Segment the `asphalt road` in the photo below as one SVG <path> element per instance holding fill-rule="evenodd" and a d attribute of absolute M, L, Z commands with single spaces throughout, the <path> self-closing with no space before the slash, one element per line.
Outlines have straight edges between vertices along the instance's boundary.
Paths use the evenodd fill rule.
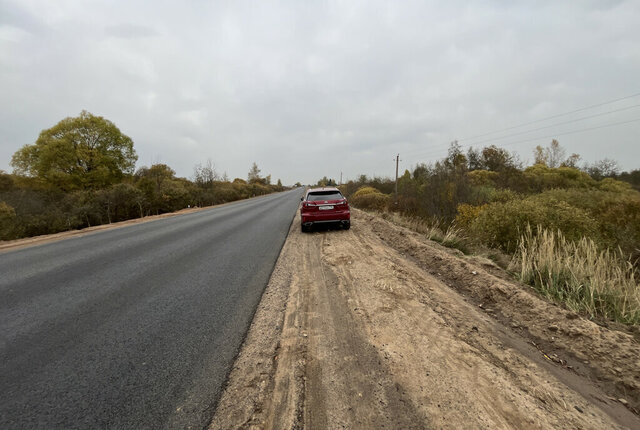
<path fill-rule="evenodd" d="M 284 242 L 301 194 L 298 189 L 188 214 L 110 230 L 0 254 L 0 429 L 29 428 L 91 429 L 98 428 L 156 429 L 165 428 L 201 428 L 209 422 L 223 385 Z"/>

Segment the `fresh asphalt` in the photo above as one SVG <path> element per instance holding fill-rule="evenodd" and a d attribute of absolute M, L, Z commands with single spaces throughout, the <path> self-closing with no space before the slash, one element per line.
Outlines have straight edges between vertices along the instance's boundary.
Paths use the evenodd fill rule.
<path fill-rule="evenodd" d="M 90 234 L 53 243 L 0 253 L 0 429 L 42 428 L 47 429 L 119 429 L 204 428 L 211 418 L 228 373 L 242 342 L 286 237 L 301 196 L 298 189 L 187 214 Z"/>

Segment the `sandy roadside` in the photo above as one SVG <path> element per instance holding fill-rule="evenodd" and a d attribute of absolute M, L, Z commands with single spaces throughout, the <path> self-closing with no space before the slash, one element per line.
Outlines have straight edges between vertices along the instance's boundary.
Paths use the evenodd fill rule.
<path fill-rule="evenodd" d="M 212 421 L 211 429 L 244 428 L 294 429 L 299 428 L 533 428 L 566 429 L 640 428 L 640 420 L 636 414 L 640 368 L 638 344 L 632 336 L 601 327 L 543 301 L 522 286 L 491 275 L 493 269 L 449 252 L 416 234 L 371 215 L 354 210 L 352 229 L 322 231 L 302 235 L 297 216 Z"/>

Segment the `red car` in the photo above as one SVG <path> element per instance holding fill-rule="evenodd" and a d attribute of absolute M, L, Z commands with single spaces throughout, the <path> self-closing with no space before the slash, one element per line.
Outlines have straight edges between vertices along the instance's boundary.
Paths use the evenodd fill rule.
<path fill-rule="evenodd" d="M 338 223 L 345 229 L 350 229 L 350 210 L 349 205 L 346 199 L 337 188 L 331 187 L 325 187 L 323 188 L 316 188 L 307 190 L 305 197 L 301 198 L 302 202 L 300 209 L 301 217 L 301 228 L 303 232 L 308 231 L 316 224 L 329 223 Z"/>

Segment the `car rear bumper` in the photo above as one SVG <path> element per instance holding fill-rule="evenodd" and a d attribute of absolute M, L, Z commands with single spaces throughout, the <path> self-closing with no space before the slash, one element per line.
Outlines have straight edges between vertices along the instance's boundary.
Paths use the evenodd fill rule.
<path fill-rule="evenodd" d="M 301 213 L 301 220 L 302 224 L 307 226 L 312 225 L 318 223 L 326 223 L 337 222 L 344 223 L 350 221 L 350 210 L 345 211 L 326 213 L 319 212 L 309 213 Z"/>

